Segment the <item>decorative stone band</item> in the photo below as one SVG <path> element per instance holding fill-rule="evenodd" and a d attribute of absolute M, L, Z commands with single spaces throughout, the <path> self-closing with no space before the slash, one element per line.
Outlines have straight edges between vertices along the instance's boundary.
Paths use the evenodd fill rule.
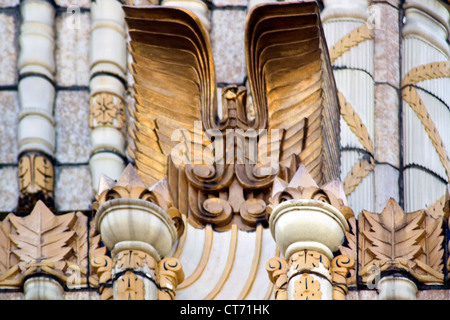
<path fill-rule="evenodd" d="M 294 199 L 283 202 L 275 207 L 270 216 L 269 224 L 272 235 L 275 240 L 280 251 L 285 257 L 289 257 L 295 252 L 307 249 L 316 251 L 323 254 L 329 259 L 333 259 L 333 252 L 339 249 L 345 238 L 345 233 L 349 231 L 349 226 L 344 216 L 339 210 L 328 204 L 320 201 L 308 199 Z"/>
<path fill-rule="evenodd" d="M 177 238 L 177 231 L 168 214 L 162 210 L 159 206 L 145 200 L 124 198 L 120 199 L 113 199 L 102 204 L 98 209 L 95 219 L 96 227 L 100 231 L 104 244 L 112 251 L 118 243 L 125 241 L 140 241 L 150 246 L 155 250 L 148 250 L 150 254 L 158 254 L 155 258 L 158 262 L 161 257 L 167 256 L 170 252 Z"/>

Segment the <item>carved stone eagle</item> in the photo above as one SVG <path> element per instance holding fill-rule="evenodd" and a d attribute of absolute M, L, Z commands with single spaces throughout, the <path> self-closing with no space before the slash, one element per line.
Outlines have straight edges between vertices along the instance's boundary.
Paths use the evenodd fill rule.
<path fill-rule="evenodd" d="M 267 222 L 266 210 L 274 178 L 290 181 L 300 164 L 304 165 L 316 182 L 320 184 L 339 177 L 340 164 L 339 147 L 339 104 L 318 8 L 316 2 L 267 4 L 254 7 L 248 16 L 245 33 L 245 49 L 248 78 L 252 101 L 250 105 L 245 87 L 231 86 L 222 89 L 222 104 L 218 103 L 214 63 L 208 34 L 197 17 L 187 10 L 167 7 L 124 7 L 129 30 L 135 105 L 129 108 L 134 124 L 129 130 L 133 141 L 128 150 L 143 181 L 148 185 L 167 177 L 173 203 L 196 228 L 212 224 L 216 230 L 225 230 L 234 222 L 243 230 L 253 230 L 257 224 Z"/>

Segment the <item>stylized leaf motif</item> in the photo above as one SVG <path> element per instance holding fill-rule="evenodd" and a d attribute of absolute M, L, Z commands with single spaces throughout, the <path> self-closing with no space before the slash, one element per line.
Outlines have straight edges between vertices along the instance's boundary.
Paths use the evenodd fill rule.
<path fill-rule="evenodd" d="M 10 260 L 12 259 L 11 254 L 15 247 L 10 241 L 9 236 L 11 233 L 12 226 L 8 215 L 0 224 L 0 274 L 5 272 L 15 264 Z"/>
<path fill-rule="evenodd" d="M 393 261 L 397 259 L 412 260 L 419 256 L 422 252 L 422 248 L 420 242 L 425 236 L 425 230 L 421 229 L 420 225 L 425 217 L 425 212 L 422 210 L 406 214 L 403 211 L 396 201 L 391 198 L 384 209 L 381 214 L 373 213 L 363 210 L 361 214 L 363 218 L 362 220 L 360 216 L 360 221 L 365 221 L 370 225 L 370 229 L 362 232 L 366 239 L 370 241 L 371 245 L 367 249 L 378 261 L 388 260 Z"/>
<path fill-rule="evenodd" d="M 48 209 L 42 201 L 39 201 L 29 216 L 23 217 L 19 217 L 12 215 L 10 217 L 11 222 L 15 229 L 17 234 L 11 234 L 9 239 L 18 247 L 12 252 L 21 260 L 20 264 L 24 269 L 27 264 L 43 262 L 44 260 L 55 263 L 57 265 L 66 259 L 73 249 L 67 245 L 76 232 L 70 230 L 71 226 L 75 223 L 76 215 L 72 213 L 56 216 Z"/>

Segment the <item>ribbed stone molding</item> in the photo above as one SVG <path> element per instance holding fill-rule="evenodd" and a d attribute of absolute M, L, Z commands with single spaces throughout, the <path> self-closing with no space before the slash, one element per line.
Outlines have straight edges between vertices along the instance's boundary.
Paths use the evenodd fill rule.
<path fill-rule="evenodd" d="M 204 1 L 198 0 L 163 0 L 161 3 L 162 6 L 176 7 L 185 9 L 190 11 L 196 15 L 200 20 L 208 33 L 211 29 L 210 16 L 210 12 L 208 6 Z"/>
<path fill-rule="evenodd" d="M 49 277 L 43 276 L 34 276 L 29 278 L 24 282 L 24 286 L 23 288 L 24 292 L 25 300 L 63 300 L 64 290 L 59 282 Z"/>
<path fill-rule="evenodd" d="M 55 70 L 54 49 L 55 45 L 54 32 L 54 25 L 55 9 L 49 2 L 42 0 L 27 0 L 21 2 L 20 10 L 22 19 L 19 40 L 20 49 L 18 61 L 18 67 L 20 78 L 18 86 L 19 100 L 21 108 L 18 130 L 18 140 L 19 154 L 29 151 L 39 151 L 53 157 L 55 149 L 55 125 L 53 117 L 53 110 L 55 91 L 53 83 Z"/>
<path fill-rule="evenodd" d="M 344 242 L 345 234 L 349 230 L 349 226 L 344 216 L 339 210 L 328 204 L 317 200 L 309 199 L 294 199 L 283 202 L 274 208 L 270 216 L 269 224 L 272 235 L 284 257 L 290 257 L 294 252 L 305 250 L 312 250 L 325 255 L 329 260 L 333 259 L 333 252 L 337 251 L 340 245 Z"/>
<path fill-rule="evenodd" d="M 177 232 L 169 216 L 158 206 L 145 200 L 121 198 L 123 199 L 114 199 L 106 202 L 99 207 L 96 216 L 96 225 L 101 234 L 102 240 L 109 250 L 117 250 L 116 246 L 125 241 L 132 241 L 145 243 L 146 247 L 151 249 L 146 250 L 150 254 L 158 261 L 169 254 L 177 238 Z"/>
<path fill-rule="evenodd" d="M 91 157 L 89 162 L 94 190 L 97 191 L 100 177 L 103 174 L 114 179 L 119 177 L 124 168 L 126 141 L 125 137 L 126 123 L 126 115 L 124 98 L 126 89 L 127 59 L 126 40 L 127 36 L 123 10 L 119 1 L 115 0 L 99 0 L 91 4 L 91 21 L 92 19 L 89 57 L 90 61 L 90 71 L 91 79 L 89 84 L 90 94 L 90 108 L 89 125 L 91 129 L 91 134 L 90 138 L 92 147 Z"/>
<path fill-rule="evenodd" d="M 411 280 L 405 277 L 396 275 L 386 276 L 381 279 L 378 284 L 377 291 L 378 289 L 378 300 L 416 300 L 417 296 L 418 289 L 415 283 Z"/>

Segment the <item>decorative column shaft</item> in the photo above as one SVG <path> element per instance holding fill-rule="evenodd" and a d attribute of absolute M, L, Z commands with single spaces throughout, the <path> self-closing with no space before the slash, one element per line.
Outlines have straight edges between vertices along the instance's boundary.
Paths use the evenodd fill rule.
<path fill-rule="evenodd" d="M 20 196 L 17 213 L 22 214 L 29 213 L 34 206 L 37 200 L 42 200 L 49 206 L 53 206 L 54 172 L 52 161 L 55 149 L 55 125 L 53 115 L 53 109 L 55 97 L 54 78 L 55 69 L 54 50 L 55 45 L 54 32 L 54 23 L 55 11 L 53 6 L 45 0 L 27 0 L 21 2 L 20 8 L 22 19 L 19 39 L 20 49 L 18 62 L 19 78 L 18 91 L 21 110 L 18 129 L 19 175 Z"/>
<path fill-rule="evenodd" d="M 328 47 L 341 108 L 340 126 L 341 130 L 340 142 L 341 148 L 341 180 L 350 205 L 357 216 L 362 208 L 373 208 L 375 199 L 373 171 L 375 167 L 374 150 L 374 56 L 374 26 L 370 21 L 369 0 L 344 1 L 340 0 L 323 0 L 324 8 L 321 13 L 321 17 Z"/>
<path fill-rule="evenodd" d="M 99 0 L 91 5 L 91 16 L 92 22 L 90 44 L 90 108 L 89 123 L 91 130 L 92 153 L 89 163 L 92 176 L 94 191 L 98 189 L 100 175 L 104 174 L 117 180 L 124 168 L 126 141 L 125 137 L 126 123 L 126 115 L 124 98 L 126 87 L 127 60 L 126 49 L 126 32 L 124 14 L 120 2 L 115 0 Z"/>
<path fill-rule="evenodd" d="M 117 183 L 110 179 L 102 176 L 100 183 L 100 188 L 95 205 L 96 214 L 95 218 L 96 228 L 100 232 L 103 243 L 111 251 L 112 263 L 107 262 L 108 258 L 94 259 L 93 264 L 104 275 L 105 269 L 100 270 L 98 267 L 109 265 L 110 270 L 100 282 L 106 283 L 110 279 L 113 290 L 102 296 L 102 299 L 112 298 L 116 300 L 141 300 L 174 299 L 176 286 L 185 278 L 178 259 L 169 257 L 173 246 L 183 228 L 182 220 L 177 210 L 171 207 L 171 200 L 165 197 L 168 193 L 166 180 L 160 181 L 150 190 L 145 187 L 133 168 L 130 164 L 125 170 Z M 175 221 L 179 229 L 175 228 Z"/>
<path fill-rule="evenodd" d="M 280 299 L 301 300 L 321 300 L 344 299 L 347 292 L 345 277 L 355 261 L 345 256 L 339 256 L 335 260 L 333 252 L 337 251 L 345 238 L 345 234 L 349 229 L 346 219 L 354 213 L 347 207 L 342 188 L 338 181 L 332 181 L 319 188 L 302 164 L 290 183 L 277 179 L 274 183 L 271 201 L 272 209 L 269 222 L 271 232 L 281 253 L 286 259 L 284 263 L 280 257 L 269 261 L 267 267 L 271 280 L 277 284 L 277 294 Z M 286 276 L 285 280 L 286 284 L 278 282 L 284 272 Z"/>
<path fill-rule="evenodd" d="M 450 72 L 448 36 L 449 32 L 449 11 L 439 0 L 407 0 L 404 4 L 404 25 L 402 29 L 402 72 L 401 91 L 403 103 L 402 109 L 403 113 L 403 151 L 404 208 L 409 212 L 434 205 L 444 195 L 446 183 L 450 178 L 450 162 L 449 158 L 450 142 L 450 90 Z"/>

